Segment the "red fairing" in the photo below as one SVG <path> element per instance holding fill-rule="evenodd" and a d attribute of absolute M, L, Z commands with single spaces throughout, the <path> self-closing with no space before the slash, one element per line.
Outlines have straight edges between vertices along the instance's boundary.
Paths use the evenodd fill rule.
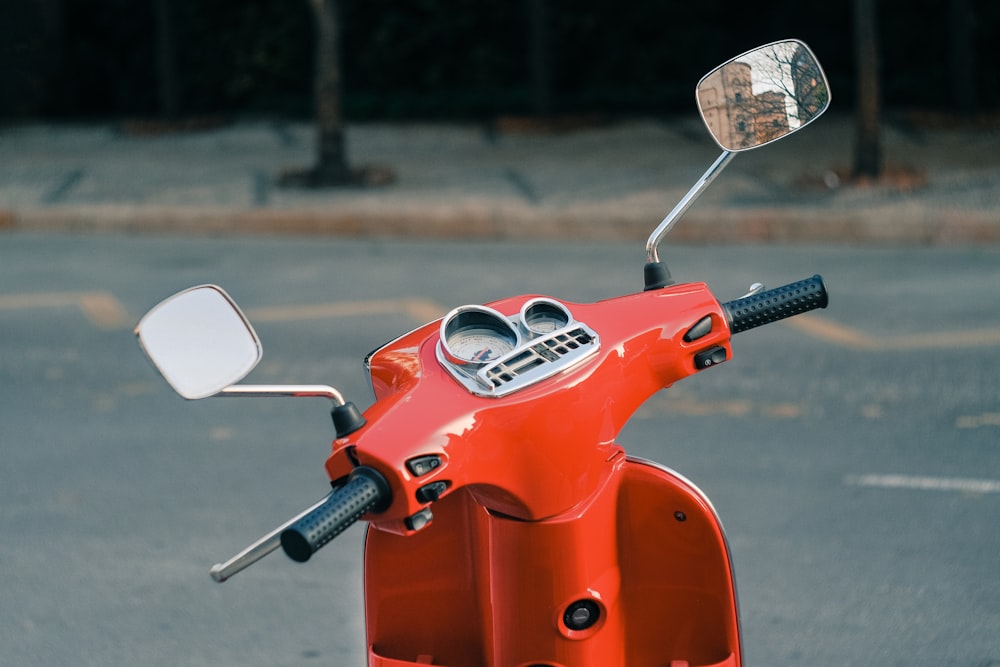
<path fill-rule="evenodd" d="M 376 351 L 369 363 L 376 401 L 365 413 L 368 425 L 337 444 L 327 466 L 332 480 L 343 476 L 354 462 L 375 467 L 390 480 L 395 500 L 388 511 L 370 519 L 381 528 L 406 532 L 400 521 L 425 507 L 413 495 L 418 487 L 436 479 L 449 481 L 449 492 L 467 486 L 488 509 L 525 520 L 536 520 L 563 513 L 586 499 L 607 475 L 607 463 L 618 452 L 613 440 L 633 412 L 653 393 L 697 371 L 693 359 L 698 352 L 719 345 L 729 354 L 728 332 L 720 306 L 703 283 L 694 283 L 621 297 L 592 304 L 565 304 L 577 319 L 591 327 L 600 337 L 600 353 L 561 374 L 502 398 L 473 396 L 441 367 L 434 354 L 439 339 L 437 323 L 428 324 Z M 440 456 L 441 466 L 415 480 L 405 461 L 424 455 Z M 712 331 L 692 343 L 683 342 L 684 333 L 705 316 L 712 317 Z M 488 304 L 505 315 L 515 313 L 529 297 L 523 295 Z M 344 461 L 349 450 L 354 461 Z"/>
<path fill-rule="evenodd" d="M 667 469 L 628 458 L 615 439 L 626 421 L 651 394 L 697 371 L 695 355 L 716 347 L 730 354 L 729 332 L 720 306 L 703 284 L 689 284 L 588 304 L 564 304 L 576 318 L 600 337 L 600 352 L 557 375 L 501 398 L 474 396 L 442 368 L 435 355 L 440 325 L 431 323 L 383 347 L 368 360 L 377 401 L 365 413 L 367 426 L 337 443 L 326 467 L 332 479 L 340 479 L 357 463 L 377 468 L 389 480 L 394 497 L 390 509 L 369 518 L 365 560 L 366 616 L 370 667 L 402 667 L 425 664 L 459 667 L 622 667 L 640 665 L 740 667 L 740 646 L 736 601 L 728 550 L 720 524 L 706 498 L 696 488 Z M 593 606 L 600 621 L 585 630 L 569 628 L 564 611 L 580 599 Z M 504 315 L 515 314 L 530 297 L 512 297 L 489 305 Z M 709 331 L 689 344 L 683 335 L 706 317 L 712 318 Z M 444 481 L 446 490 L 435 503 L 420 496 L 420 489 Z M 422 456 L 436 457 L 436 467 L 410 471 L 406 462 Z M 434 516 L 430 524 L 406 520 L 430 509 Z"/>
<path fill-rule="evenodd" d="M 365 556 L 365 591 L 370 667 L 410 667 L 421 663 L 454 667 L 659 667 L 741 667 L 741 651 L 736 598 L 728 550 L 720 524 L 706 498 L 688 482 L 664 468 L 620 456 L 610 464 L 614 470 L 598 494 L 572 512 L 538 522 L 517 521 L 488 511 L 463 489 L 434 504 L 435 522 L 411 537 L 369 528 Z M 597 624 L 584 630 L 570 630 L 563 615 L 568 606 L 579 600 L 591 601 L 600 610 Z"/>

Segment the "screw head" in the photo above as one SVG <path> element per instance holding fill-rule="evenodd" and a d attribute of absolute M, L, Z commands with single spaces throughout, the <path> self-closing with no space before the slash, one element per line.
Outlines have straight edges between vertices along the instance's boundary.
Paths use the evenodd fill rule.
<path fill-rule="evenodd" d="M 569 605 L 564 613 L 563 620 L 567 628 L 574 631 L 586 630 L 596 624 L 600 616 L 600 608 L 594 600 L 585 599 L 574 602 Z"/>

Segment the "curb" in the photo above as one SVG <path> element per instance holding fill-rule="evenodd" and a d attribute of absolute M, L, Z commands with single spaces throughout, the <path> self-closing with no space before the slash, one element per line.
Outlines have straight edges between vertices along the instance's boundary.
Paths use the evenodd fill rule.
<path fill-rule="evenodd" d="M 609 204 L 553 209 L 513 203 L 472 202 L 463 204 L 372 205 L 318 209 L 296 208 L 163 207 L 118 205 L 0 209 L 0 230 L 27 232 L 110 233 L 212 236 L 235 234 L 282 235 L 313 235 L 382 238 L 546 240 L 600 241 L 615 240 L 643 242 L 663 216 L 663 209 L 619 208 Z M 1000 225 L 991 212 L 972 211 L 883 208 L 877 207 L 850 210 L 787 208 L 704 209 L 689 212 L 669 234 L 672 242 L 721 244 L 765 242 L 930 245 L 1000 243 Z"/>

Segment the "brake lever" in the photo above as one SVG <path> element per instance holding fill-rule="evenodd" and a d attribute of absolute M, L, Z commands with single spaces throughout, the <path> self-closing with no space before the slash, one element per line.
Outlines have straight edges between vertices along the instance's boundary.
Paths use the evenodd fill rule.
<path fill-rule="evenodd" d="M 325 503 L 329 499 L 329 494 L 325 497 L 268 533 L 225 562 L 213 565 L 209 572 L 214 581 L 221 583 L 258 561 L 275 550 L 280 546 L 280 536 L 282 532 Z"/>

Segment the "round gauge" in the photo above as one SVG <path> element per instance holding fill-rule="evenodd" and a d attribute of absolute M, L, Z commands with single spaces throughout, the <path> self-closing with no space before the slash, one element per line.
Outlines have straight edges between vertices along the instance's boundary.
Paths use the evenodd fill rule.
<path fill-rule="evenodd" d="M 550 333 L 566 326 L 571 320 L 570 313 L 559 303 L 545 299 L 535 299 L 525 304 L 522 309 L 521 318 L 525 325 L 530 331 L 540 334 Z"/>
<path fill-rule="evenodd" d="M 514 350 L 520 342 L 519 334 L 508 319 L 495 310 L 480 306 L 465 306 L 452 311 L 443 321 L 441 327 L 441 339 L 442 349 L 451 360 L 463 364 L 480 364 L 492 361 Z"/>

